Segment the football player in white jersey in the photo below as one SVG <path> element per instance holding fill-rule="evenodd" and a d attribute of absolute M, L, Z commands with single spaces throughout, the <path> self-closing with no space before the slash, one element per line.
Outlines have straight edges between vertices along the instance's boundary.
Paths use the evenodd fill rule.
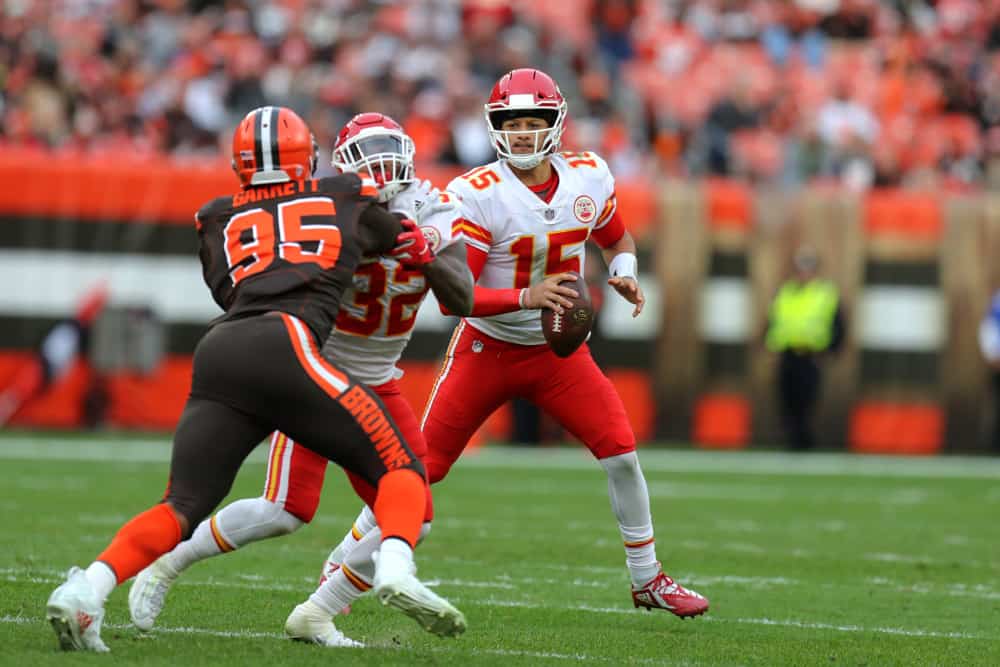
<path fill-rule="evenodd" d="M 413 142 L 393 119 L 378 113 L 361 113 L 350 120 L 339 133 L 333 152 L 333 165 L 342 171 L 371 174 L 379 185 L 379 198 L 391 211 L 402 214 L 404 231 L 391 255 L 366 258 L 355 271 L 353 287 L 345 291 L 336 323 L 321 352 L 372 388 L 387 408 L 415 455 L 423 458 L 427 447 L 411 405 L 402 396 L 397 379 L 403 374 L 395 366 L 412 334 L 418 309 L 429 289 L 449 312 L 470 313 L 473 284 L 462 239 L 451 234 L 460 213 L 452 197 L 414 178 Z M 235 501 L 198 526 L 191 538 L 138 574 L 129 593 L 129 607 L 134 624 L 145 631 L 151 628 L 162 609 L 167 591 L 181 572 L 200 560 L 236 549 L 259 540 L 289 534 L 314 518 L 328 461 L 277 432 L 272 436 L 264 493 L 260 497 Z M 310 599 L 295 608 L 286 623 L 286 632 L 294 638 L 329 646 L 360 646 L 334 627 L 332 616 L 373 585 L 374 569 L 371 555 L 378 547 L 378 530 L 371 530 L 372 538 L 342 565 L 324 574 L 325 582 Z M 374 507 L 376 489 L 349 473 L 351 484 L 369 507 Z M 418 605 L 413 617 L 426 628 L 445 621 L 432 615 L 422 615 Z M 429 531 L 433 504 L 428 493 L 422 537 Z"/>
<path fill-rule="evenodd" d="M 574 277 L 566 271 L 583 272 L 586 240 L 593 239 L 601 249 L 609 270 L 608 284 L 635 306 L 632 316 L 639 316 L 645 300 L 638 282 L 634 242 L 617 213 L 614 180 L 604 160 L 594 153 L 558 153 L 566 115 L 566 103 L 556 83 L 545 72 L 520 68 L 501 77 L 485 106 L 486 122 L 499 159 L 456 178 L 447 188 L 461 201 L 462 216 L 452 231 L 465 237 L 470 268 L 477 281 L 472 315 L 459 322 L 421 421 L 428 452 L 424 461 L 432 484 L 442 479 L 486 418 L 507 401 L 520 396 L 534 402 L 586 445 L 607 472 L 610 501 L 623 538 L 635 607 L 667 610 L 683 618 L 707 612 L 709 601 L 694 591 L 686 590 L 663 572 L 656 557 L 648 491 L 636 454 L 635 438 L 618 393 L 595 363 L 586 343 L 567 358 L 558 358 L 545 343 L 538 309 L 549 308 L 562 312 L 574 290 L 558 283 Z M 347 558 L 358 535 L 373 522 L 365 512 L 329 559 Z"/>

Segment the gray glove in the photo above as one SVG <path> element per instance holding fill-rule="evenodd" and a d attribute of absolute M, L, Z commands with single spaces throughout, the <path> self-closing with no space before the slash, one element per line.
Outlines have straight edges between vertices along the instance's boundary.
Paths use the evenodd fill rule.
<path fill-rule="evenodd" d="M 428 180 L 413 182 L 405 189 L 390 200 L 388 208 L 391 213 L 398 213 L 409 219 L 418 221 L 418 215 L 426 200 L 433 194 L 437 199 L 437 191 Z"/>

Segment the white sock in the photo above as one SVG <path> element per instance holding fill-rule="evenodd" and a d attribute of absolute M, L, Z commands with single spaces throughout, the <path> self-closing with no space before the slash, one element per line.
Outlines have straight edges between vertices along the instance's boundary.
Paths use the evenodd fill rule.
<path fill-rule="evenodd" d="M 298 529 L 304 523 L 277 505 L 262 497 L 238 500 L 225 507 L 212 517 L 198 525 L 191 537 L 165 556 L 165 563 L 179 573 L 197 562 L 216 555 L 229 552 L 256 541 L 288 534 Z"/>
<path fill-rule="evenodd" d="M 366 504 L 359 514 L 351 528 L 334 550 L 331 553 L 329 558 L 332 562 L 343 563 L 351 552 L 362 538 L 377 527 L 373 512 Z"/>
<path fill-rule="evenodd" d="M 102 606 L 107 598 L 117 585 L 117 577 L 111 567 L 105 563 L 100 561 L 94 561 L 85 571 L 85 575 L 96 594 Z"/>
<path fill-rule="evenodd" d="M 375 564 L 371 556 L 382 546 L 382 531 L 376 526 L 356 542 L 355 546 L 340 563 L 341 567 L 332 574 L 309 598 L 314 604 L 334 615 L 372 588 L 375 572 Z M 431 522 L 425 522 L 422 527 L 418 543 L 424 539 L 431 529 Z M 389 542 L 398 542 L 409 550 L 409 558 L 412 563 L 412 550 L 401 540 L 393 539 Z"/>
<path fill-rule="evenodd" d="M 637 455 L 635 451 L 599 460 L 607 472 L 609 497 L 625 546 L 627 564 L 633 583 L 637 586 L 643 585 L 656 576 L 660 569 L 656 557 L 647 485 L 638 462 Z"/>
<path fill-rule="evenodd" d="M 414 561 L 412 548 L 402 539 L 391 537 L 383 540 L 380 545 L 376 567 L 376 580 L 381 578 L 379 573 L 391 573 L 404 572 L 410 574 L 415 573 L 416 567 Z"/>
<path fill-rule="evenodd" d="M 375 574 L 375 565 L 371 555 L 379 550 L 382 543 L 382 534 L 380 529 L 376 527 L 365 535 L 341 563 L 348 568 L 349 572 L 357 576 L 370 586 Z M 418 541 L 418 545 L 431 530 L 431 522 L 425 522 L 422 526 Z"/>
<path fill-rule="evenodd" d="M 342 566 L 324 581 L 325 582 L 310 595 L 309 600 L 331 615 L 334 616 L 371 588 L 371 581 L 362 579 L 350 570 Z"/>

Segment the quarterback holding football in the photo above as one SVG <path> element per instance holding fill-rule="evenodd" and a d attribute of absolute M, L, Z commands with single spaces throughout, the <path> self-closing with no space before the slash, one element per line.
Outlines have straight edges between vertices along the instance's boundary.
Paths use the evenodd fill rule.
<path fill-rule="evenodd" d="M 595 363 L 584 340 L 590 325 L 582 281 L 586 240 L 591 239 L 600 247 L 609 270 L 608 284 L 634 305 L 633 318 L 641 313 L 645 300 L 637 279 L 635 244 L 617 212 L 614 179 L 602 157 L 590 152 L 559 152 L 568 104 L 553 79 L 536 69 L 517 69 L 498 80 L 485 106 L 486 123 L 499 160 L 472 170 L 452 181 L 447 190 L 459 201 L 459 219 L 454 222 L 453 234 L 465 236 L 468 263 L 476 282 L 472 313 L 458 323 L 423 415 L 422 428 L 429 451 L 424 461 L 432 484 L 444 478 L 477 429 L 504 403 L 519 396 L 537 404 L 587 447 L 607 472 L 609 496 L 624 544 L 635 607 L 667 610 L 680 617 L 698 616 L 708 610 L 708 599 L 679 585 L 663 572 L 656 557 L 648 491 L 637 457 L 635 437 L 616 389 Z M 373 522 L 365 512 L 330 557 L 332 564 L 342 561 Z M 584 325 L 569 331 L 565 314 Z"/>

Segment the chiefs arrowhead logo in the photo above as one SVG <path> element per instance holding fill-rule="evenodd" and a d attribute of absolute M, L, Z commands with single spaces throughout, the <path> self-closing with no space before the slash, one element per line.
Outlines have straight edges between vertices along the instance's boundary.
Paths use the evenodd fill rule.
<path fill-rule="evenodd" d="M 429 226 L 421 226 L 420 230 L 425 238 L 432 252 L 437 252 L 441 245 L 441 241 L 442 241 L 440 232 L 436 228 Z"/>

